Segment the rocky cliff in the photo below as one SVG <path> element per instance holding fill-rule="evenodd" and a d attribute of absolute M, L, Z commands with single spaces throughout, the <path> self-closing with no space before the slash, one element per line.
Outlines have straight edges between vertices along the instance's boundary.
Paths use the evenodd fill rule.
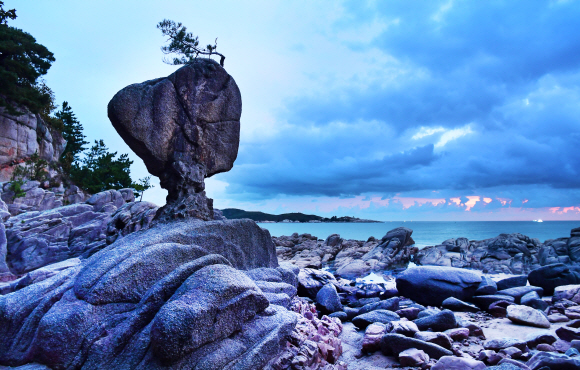
<path fill-rule="evenodd" d="M 9 181 L 15 166 L 23 162 L 36 152 L 39 154 L 40 158 L 45 160 L 50 164 L 58 161 L 66 145 L 66 141 L 63 139 L 62 134 L 46 125 L 39 115 L 33 114 L 25 109 L 21 109 L 22 115 L 18 116 L 11 115 L 7 113 L 5 108 L 0 107 L 0 182 Z M 51 175 L 56 175 L 54 169 L 49 168 Z"/>

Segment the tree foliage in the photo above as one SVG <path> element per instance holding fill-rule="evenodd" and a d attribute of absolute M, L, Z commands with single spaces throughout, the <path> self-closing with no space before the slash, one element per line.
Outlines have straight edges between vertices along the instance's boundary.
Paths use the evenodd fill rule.
<path fill-rule="evenodd" d="M 65 148 L 61 156 L 60 160 L 65 170 L 69 173 L 73 162 L 77 162 L 79 160 L 79 156 L 85 149 L 85 145 L 90 143 L 84 140 L 86 137 L 83 133 L 83 127 L 76 117 L 69 103 L 65 101 L 62 105 L 62 107 L 55 115 L 62 123 L 62 134 L 67 143 Z"/>
<path fill-rule="evenodd" d="M 139 179 L 135 184 L 134 182 L 133 187 L 135 191 L 135 196 L 140 198 L 139 202 L 140 201 L 142 201 L 142 198 L 145 191 L 153 187 L 154 187 L 150 182 L 151 176 L 146 176 L 146 177 Z"/>
<path fill-rule="evenodd" d="M 225 56 L 217 51 L 217 37 L 213 45 L 209 44 L 204 48 L 199 48 L 199 43 L 198 36 L 194 36 L 191 32 L 187 32 L 187 28 L 181 23 L 177 23 L 171 20 L 165 19 L 156 26 L 161 30 L 163 35 L 168 37 L 168 45 L 162 46 L 161 50 L 165 55 L 174 54 L 180 55 L 170 60 L 164 60 L 167 64 L 178 65 L 191 63 L 200 55 L 207 55 L 210 59 L 212 54 L 220 56 L 220 65 L 224 67 Z"/>
<path fill-rule="evenodd" d="M 45 93 L 41 87 L 37 86 L 37 81 L 40 76 L 45 75 L 55 60 L 53 54 L 44 46 L 37 43 L 35 38 L 28 33 L 14 27 L 8 26 L 8 19 L 16 19 L 16 9 L 4 10 L 4 3 L 0 0 L 0 106 L 6 107 L 9 113 L 16 115 L 20 114 L 11 104 L 24 105 L 34 113 L 39 113 L 46 105 L 50 103 L 51 97 Z"/>
<path fill-rule="evenodd" d="M 109 189 L 117 189 L 134 187 L 130 175 L 130 166 L 133 162 L 129 159 L 127 154 L 123 154 L 116 158 L 117 152 L 109 152 L 103 140 L 97 140 L 81 160 L 72 164 L 71 173 L 71 178 L 76 185 L 92 194 Z"/>
<path fill-rule="evenodd" d="M 31 157 L 26 160 L 24 166 L 16 166 L 12 174 L 11 178 L 11 182 L 15 183 L 22 184 L 27 180 L 32 180 L 42 182 L 48 180 L 48 172 L 47 170 L 48 162 L 40 157 L 37 151 Z"/>

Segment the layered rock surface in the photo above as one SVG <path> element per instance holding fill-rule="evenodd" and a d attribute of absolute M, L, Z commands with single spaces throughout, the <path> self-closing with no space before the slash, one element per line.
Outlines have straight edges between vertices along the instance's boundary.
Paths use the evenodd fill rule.
<path fill-rule="evenodd" d="M 26 110 L 22 110 L 22 115 L 18 116 L 14 116 L 7 113 L 5 107 L 0 108 L 0 182 L 9 181 L 15 167 L 36 153 L 43 159 L 49 163 L 57 161 L 65 148 L 66 142 L 60 133 L 49 128 L 38 115 L 33 114 Z"/>
<path fill-rule="evenodd" d="M 109 118 L 117 131 L 134 152 L 142 158 L 150 173 L 160 178 L 161 186 L 168 190 L 167 204 L 159 215 L 160 219 L 194 217 L 206 220 L 213 219 L 213 202 L 204 195 L 204 179 L 218 173 L 230 170 L 237 156 L 239 142 L 241 107 L 241 95 L 233 78 L 215 61 L 200 58 L 193 63 L 186 65 L 167 77 L 128 86 L 117 93 L 109 103 L 108 108 Z"/>

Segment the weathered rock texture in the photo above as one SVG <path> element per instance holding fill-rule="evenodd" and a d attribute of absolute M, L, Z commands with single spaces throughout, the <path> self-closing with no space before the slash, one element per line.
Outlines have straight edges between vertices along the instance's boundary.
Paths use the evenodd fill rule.
<path fill-rule="evenodd" d="M 42 364 L 54 369 L 261 369 L 277 355 L 296 325 L 297 316 L 283 307 L 271 304 L 259 285 L 284 283 L 294 289 L 284 289 L 291 294 L 296 291 L 297 279 L 293 270 L 279 267 L 269 233 L 248 220 L 206 222 L 190 219 L 167 224 L 161 223 L 147 230 L 133 233 L 115 242 L 79 264 L 70 266 L 53 276 L 0 298 L 0 365 L 19 366 L 28 363 Z"/>
<path fill-rule="evenodd" d="M 66 141 L 63 139 L 62 134 L 49 128 L 38 115 L 35 115 L 26 110 L 21 110 L 23 114 L 19 116 L 14 116 L 7 113 L 5 108 L 0 107 L 0 182 L 9 181 L 15 167 L 31 157 L 34 153 L 38 153 L 40 157 L 50 163 L 58 161 L 66 145 Z"/>
<path fill-rule="evenodd" d="M 544 265 L 559 263 L 572 264 L 580 259 L 580 228 L 572 230 L 570 238 L 551 239 L 542 243 L 538 240 L 518 233 L 508 234 L 502 234 L 494 238 L 478 241 L 471 241 L 465 238 L 450 239 L 445 241 L 440 245 L 427 247 L 418 252 L 414 259 L 416 263 L 424 265 L 433 265 L 475 269 L 481 270 L 485 272 L 499 272 L 513 274 L 523 274 Z"/>
<path fill-rule="evenodd" d="M 86 258 L 123 236 L 135 231 L 149 227 L 158 207 L 150 202 L 134 202 L 134 196 L 131 189 L 111 190 L 95 194 L 86 203 L 70 205 L 42 211 L 26 212 L 10 218 L 6 222 L 6 238 L 7 242 L 5 260 L 11 272 L 17 276 L 41 267 L 75 257 Z M 3 252 L 0 247 L 0 258 Z"/>
<path fill-rule="evenodd" d="M 218 173 L 230 170 L 237 156 L 239 142 L 241 107 L 241 95 L 233 78 L 216 62 L 205 59 L 199 59 L 193 63 L 186 65 L 167 77 L 128 86 L 117 93 L 109 103 L 108 114 L 113 126 L 125 141 L 144 161 L 150 173 L 160 178 L 161 186 L 168 190 L 167 204 L 159 215 L 160 219 L 194 217 L 206 220 L 213 220 L 213 202 L 204 195 L 204 179 Z"/>
<path fill-rule="evenodd" d="M 389 268 L 405 266 L 418 249 L 413 246 L 414 242 L 411 236 L 412 230 L 403 227 L 399 227 L 390 231 L 380 239 L 372 237 L 366 241 L 348 240 L 343 239 L 337 234 L 330 235 L 324 242 L 308 234 L 285 236 L 273 238 L 279 258 L 302 268 L 317 268 L 328 267 L 338 275 L 347 278 L 363 276 L 372 271 L 382 271 Z"/>

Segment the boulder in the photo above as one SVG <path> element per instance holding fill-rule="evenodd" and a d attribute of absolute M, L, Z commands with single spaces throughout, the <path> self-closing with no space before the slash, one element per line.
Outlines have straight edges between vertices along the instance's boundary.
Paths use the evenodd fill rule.
<path fill-rule="evenodd" d="M 496 282 L 490 278 L 486 276 L 482 276 L 482 281 L 478 287 L 475 293 L 475 295 L 491 295 L 496 294 L 496 293 L 498 289 Z"/>
<path fill-rule="evenodd" d="M 440 306 L 445 299 L 452 297 L 462 300 L 470 300 L 481 282 L 481 276 L 471 271 L 457 268 L 429 266 L 422 266 L 409 268 L 399 275 L 396 279 L 397 288 L 400 294 L 422 304 Z"/>
<path fill-rule="evenodd" d="M 528 279 L 531 285 L 542 287 L 544 290 L 544 294 L 549 295 L 553 294 L 555 288 L 558 286 L 576 284 L 580 283 L 580 273 L 576 270 L 562 263 L 557 263 L 538 268 L 530 272 L 528 276 Z"/>
<path fill-rule="evenodd" d="M 362 314 L 376 310 L 380 309 L 384 310 L 393 311 L 397 311 L 399 307 L 399 297 L 394 297 L 386 300 L 373 303 L 367 304 L 361 307 L 358 313 Z"/>
<path fill-rule="evenodd" d="M 536 291 L 533 291 L 526 294 L 522 297 L 521 298 L 520 303 L 527 306 L 544 311 L 549 306 L 548 302 L 545 301 L 541 299 Z"/>
<path fill-rule="evenodd" d="M 404 335 L 408 337 L 414 337 L 415 333 L 419 332 L 419 330 L 416 325 L 416 324 L 411 321 L 403 320 L 398 321 L 391 321 L 386 324 L 387 332 L 390 333 L 400 334 Z"/>
<path fill-rule="evenodd" d="M 150 229 L 130 234 L 91 256 L 82 263 L 65 269 L 50 277 L 0 298 L 0 365 L 20 366 L 29 363 L 37 363 L 52 368 L 72 368 L 225 369 L 262 369 L 279 354 L 297 323 L 297 315 L 280 306 L 270 304 L 257 283 L 241 270 L 262 269 L 260 275 L 265 277 L 267 269 L 278 270 L 275 249 L 269 234 L 250 220 L 210 221 L 188 219 L 169 223 L 160 223 Z M 271 286 L 286 292 L 288 284 L 280 282 Z"/>
<path fill-rule="evenodd" d="M 552 302 L 555 303 L 562 300 L 568 300 L 580 304 L 580 285 L 575 284 L 573 285 L 567 285 L 559 286 L 555 288 L 553 293 Z"/>
<path fill-rule="evenodd" d="M 433 331 L 443 331 L 454 328 L 457 326 L 456 318 L 452 311 L 446 309 L 437 314 L 425 317 L 420 319 L 416 319 L 414 322 L 417 326 L 419 330 L 423 331 L 429 329 Z"/>
<path fill-rule="evenodd" d="M 438 345 L 446 349 L 451 350 L 453 341 L 447 334 L 439 332 L 421 331 L 414 334 L 414 338 L 420 340 Z"/>
<path fill-rule="evenodd" d="M 416 367 L 428 362 L 429 361 L 429 357 L 424 351 L 413 348 L 410 348 L 399 353 L 398 357 L 401 365 L 404 366 Z"/>
<path fill-rule="evenodd" d="M 35 269 L 74 257 L 86 258 L 105 247 L 112 242 L 129 234 L 149 227 L 157 209 L 154 204 L 146 202 L 133 202 L 133 193 L 129 188 L 120 190 L 111 190 L 95 194 L 86 203 L 69 205 L 39 212 L 28 212 L 12 217 L 6 222 L 7 254 L 7 264 L 13 274 L 24 274 Z"/>
<path fill-rule="evenodd" d="M 526 362 L 526 364 L 529 368 L 533 370 L 537 370 L 545 368 L 552 370 L 580 370 L 580 359 L 575 358 L 571 358 L 563 354 L 559 354 L 548 352 L 538 352 L 533 355 L 531 359 Z"/>
<path fill-rule="evenodd" d="M 509 303 L 515 302 L 515 300 L 512 296 L 506 295 L 501 295 L 497 294 L 495 295 L 476 296 L 472 299 L 475 304 L 483 310 L 487 310 L 493 303 L 501 301 L 506 301 Z"/>
<path fill-rule="evenodd" d="M 519 286 L 521 287 L 516 287 L 498 291 L 496 295 L 503 295 L 513 297 L 515 303 L 520 303 L 521 298 L 525 295 L 531 292 L 537 292 L 540 297 L 543 293 L 543 289 L 541 287 L 531 286 Z"/>
<path fill-rule="evenodd" d="M 408 349 L 413 348 L 423 351 L 432 358 L 438 359 L 444 356 L 451 356 L 452 352 L 451 351 L 432 343 L 425 342 L 418 339 L 410 338 L 400 334 L 385 334 L 382 338 L 380 346 L 382 352 L 387 355 L 397 354 Z"/>
<path fill-rule="evenodd" d="M 332 313 L 344 310 L 342 305 L 335 286 L 329 282 L 321 288 L 318 292 L 316 298 L 317 306 L 321 312 L 321 313 L 326 314 Z"/>
<path fill-rule="evenodd" d="M 371 353 L 379 350 L 381 341 L 383 335 L 387 333 L 387 328 L 385 324 L 381 323 L 373 323 L 368 325 L 365 331 L 364 337 L 362 343 L 362 353 Z"/>
<path fill-rule="evenodd" d="M 142 158 L 150 173 L 160 178 L 161 187 L 168 190 L 167 204 L 160 213 L 160 219 L 191 217 L 213 220 L 213 205 L 204 192 L 204 179 L 218 173 L 230 171 L 238 154 L 242 102 L 240 92 L 233 78 L 215 61 L 199 58 L 179 69 L 170 76 L 127 86 L 116 94 L 108 104 L 108 115 L 113 125 L 122 138 L 137 155 Z"/>
<path fill-rule="evenodd" d="M 462 301 L 452 297 L 449 297 L 442 302 L 442 307 L 456 312 L 477 312 L 481 310 L 476 306 Z"/>
<path fill-rule="evenodd" d="M 306 268 L 304 269 L 300 269 L 298 276 L 298 295 L 304 297 L 308 297 L 312 299 L 316 299 L 317 294 L 320 289 L 326 284 L 331 283 L 336 286 L 339 285 L 335 278 L 333 274 L 327 271 Z"/>
<path fill-rule="evenodd" d="M 518 275 L 520 276 L 515 276 L 507 278 L 500 280 L 495 284 L 497 284 L 497 288 L 499 291 L 503 290 L 517 287 L 526 286 L 527 284 L 528 276 L 526 275 Z"/>
<path fill-rule="evenodd" d="M 385 324 L 393 321 L 397 321 L 400 319 L 398 315 L 392 311 L 384 310 L 375 310 L 355 317 L 352 319 L 352 323 L 359 328 L 366 328 L 369 324 L 374 323 L 381 323 Z"/>
<path fill-rule="evenodd" d="M 507 307 L 507 316 L 512 322 L 525 325 L 538 327 L 543 328 L 550 328 L 550 323 L 544 314 L 540 311 L 530 307 L 521 305 L 511 305 Z"/>
<path fill-rule="evenodd" d="M 512 338 L 502 338 L 500 339 L 495 339 L 489 340 L 484 343 L 484 348 L 488 350 L 492 350 L 497 351 L 510 347 L 515 347 L 523 351 L 525 351 L 527 347 L 527 343 L 525 340 L 521 340 Z"/>
<path fill-rule="evenodd" d="M 482 362 L 470 358 L 449 356 L 445 356 L 440 358 L 438 362 L 430 369 L 435 370 L 483 370 L 488 367 Z"/>

